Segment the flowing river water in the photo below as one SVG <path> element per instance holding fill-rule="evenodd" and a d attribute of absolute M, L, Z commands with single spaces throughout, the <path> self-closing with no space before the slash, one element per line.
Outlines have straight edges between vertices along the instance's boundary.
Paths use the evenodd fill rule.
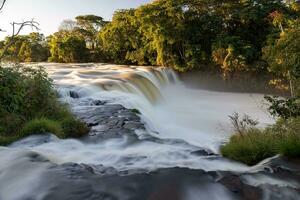
<path fill-rule="evenodd" d="M 8 147 L 0 147 L 0 200 L 46 200 L 54 199 L 87 200 L 134 199 L 169 200 L 260 199 L 300 199 L 299 165 L 290 162 L 278 157 L 270 158 L 255 166 L 251 167 L 223 158 L 219 153 L 220 146 L 230 138 L 232 131 L 228 116 L 235 112 L 252 116 L 260 121 L 260 126 L 266 126 L 274 121 L 267 113 L 263 105 L 263 95 L 258 94 L 217 92 L 188 88 L 171 69 L 161 68 L 124 66 L 97 64 L 43 64 L 54 81 L 61 100 L 71 106 L 72 111 L 91 126 L 91 135 L 79 140 L 71 139 L 61 140 L 52 135 L 33 136 L 17 142 Z M 137 115 L 131 109 L 136 109 L 141 113 Z"/>

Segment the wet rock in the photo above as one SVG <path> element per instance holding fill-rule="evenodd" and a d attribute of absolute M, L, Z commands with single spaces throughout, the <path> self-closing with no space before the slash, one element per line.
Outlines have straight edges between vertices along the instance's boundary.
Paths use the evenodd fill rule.
<path fill-rule="evenodd" d="M 123 127 L 123 128 L 131 130 L 135 130 L 143 128 L 143 125 L 139 122 L 127 122 Z"/>
<path fill-rule="evenodd" d="M 70 91 L 69 93 L 70 97 L 75 99 L 79 98 L 79 94 L 78 93 L 74 91 Z"/>
<path fill-rule="evenodd" d="M 263 193 L 261 189 L 256 187 L 245 184 L 242 182 L 239 175 L 229 174 L 226 175 L 218 181 L 218 182 L 222 184 L 242 199 L 247 200 L 255 200 L 262 199 L 263 195 Z"/>
<path fill-rule="evenodd" d="M 88 127 L 93 127 L 99 125 L 99 123 L 88 123 L 88 125 L 87 123 Z"/>
<path fill-rule="evenodd" d="M 55 135 L 48 133 L 50 134 L 34 135 L 30 136 L 22 139 L 11 144 L 9 147 L 33 147 L 41 145 L 45 143 L 47 143 L 58 140 L 58 139 Z"/>
<path fill-rule="evenodd" d="M 87 123 L 91 130 L 89 135 L 92 137 L 103 138 L 103 139 L 120 137 L 125 134 L 131 137 L 135 137 L 135 131 L 139 129 L 145 129 L 144 125 L 141 121 L 140 117 L 135 113 L 128 109 L 127 109 L 121 105 L 115 104 L 107 104 L 105 103 L 96 107 L 88 105 L 76 111 L 77 116 L 82 120 Z M 98 101 L 99 104 L 104 102 Z"/>
<path fill-rule="evenodd" d="M 95 101 L 92 101 L 91 105 L 99 106 L 104 105 L 108 102 L 105 101 L 97 100 L 93 100 Z"/>
<path fill-rule="evenodd" d="M 214 153 L 208 150 L 200 149 L 202 150 L 199 150 L 191 152 L 192 155 L 201 156 L 211 156 L 216 155 Z"/>

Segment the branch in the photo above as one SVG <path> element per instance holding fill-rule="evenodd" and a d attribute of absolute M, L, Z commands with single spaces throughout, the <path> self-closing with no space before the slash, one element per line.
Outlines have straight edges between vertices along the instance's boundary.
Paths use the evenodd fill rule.
<path fill-rule="evenodd" d="M 7 0 L 3 0 L 1 4 L 0 5 L 0 12 L 2 10 Z"/>
<path fill-rule="evenodd" d="M 20 33 L 23 29 L 25 27 L 31 27 L 33 31 L 34 29 L 38 31 L 39 30 L 40 30 L 38 26 L 40 24 L 33 19 L 29 21 L 25 21 L 20 23 L 15 22 L 11 23 L 12 27 L 12 35 L 9 37 L 8 42 L 5 46 L 0 56 L 0 61 L 2 60 L 6 53 L 9 47 L 13 44 L 15 39 Z M 2 31 L 1 28 L 0 31 Z M 7 0 L 3 0 L 5 1 Z"/>

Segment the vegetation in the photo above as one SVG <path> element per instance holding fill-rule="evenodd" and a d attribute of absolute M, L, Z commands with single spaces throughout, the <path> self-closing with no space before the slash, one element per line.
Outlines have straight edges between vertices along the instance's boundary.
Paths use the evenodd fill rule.
<path fill-rule="evenodd" d="M 82 136 L 88 132 L 87 126 L 74 117 L 65 105 L 63 105 L 58 101 L 56 92 L 54 91 L 52 80 L 48 78 L 47 74 L 42 67 L 35 68 L 17 65 L 10 67 L 0 67 L 0 145 L 5 145 L 17 139 L 19 139 L 30 134 L 35 134 L 49 132 L 56 134 L 59 138 L 72 137 L 78 137 Z"/>
<path fill-rule="evenodd" d="M 46 38 L 39 34 L 35 33 L 25 36 L 14 37 L 14 42 L 5 53 L 5 59 L 10 60 L 17 55 L 18 61 L 27 62 L 41 61 L 66 62 L 109 62 L 121 64 L 154 65 L 161 65 L 173 68 L 178 71 L 183 72 L 191 69 L 212 70 L 221 73 L 225 79 L 237 77 L 241 74 L 248 73 L 252 75 L 261 74 L 269 74 L 272 79 L 270 83 L 278 88 L 286 90 L 290 89 L 292 97 L 296 94 L 299 86 L 300 63 L 299 52 L 300 41 L 299 37 L 300 23 L 299 1 L 293 0 L 284 1 L 280 0 L 271 1 L 267 0 L 256 1 L 252 0 L 235 1 L 223 0 L 158 0 L 134 9 L 116 11 L 111 22 L 104 21 L 102 17 L 93 15 L 84 15 L 78 16 L 73 20 L 64 20 L 60 26 L 59 31 Z M 4 49 L 11 40 L 8 38 L 0 43 L 0 51 Z"/>
<path fill-rule="evenodd" d="M 289 157 L 295 158 L 299 158 L 300 154 L 300 102 L 300 98 L 293 97 L 293 98 L 286 99 L 275 97 L 271 97 L 267 96 L 266 99 L 270 104 L 269 109 L 270 114 L 279 119 L 276 124 L 261 130 L 255 127 L 258 124 L 247 116 L 240 120 L 237 114 L 230 116 L 232 122 L 235 129 L 236 134 L 232 136 L 228 144 L 224 145 L 221 149 L 221 153 L 226 157 L 252 165 L 256 164 L 266 158 L 279 154 Z"/>
<path fill-rule="evenodd" d="M 275 97 L 266 96 L 265 98 L 270 104 L 269 111 L 272 116 L 281 118 L 286 119 L 293 117 L 297 117 L 300 116 L 300 97 L 294 97 L 286 99 L 281 98 L 274 96 Z"/>
<path fill-rule="evenodd" d="M 253 127 L 249 128 L 242 133 L 244 134 L 237 134 L 233 136 L 230 140 L 230 142 L 221 148 L 221 151 L 224 156 L 234 160 L 240 161 L 249 165 L 253 165 L 256 164 L 264 159 L 280 154 L 288 157 L 295 158 L 299 158 L 300 154 L 300 117 L 283 120 L 280 120 L 274 125 L 262 130 Z"/>
<path fill-rule="evenodd" d="M 141 112 L 137 109 L 133 108 L 135 109 L 130 109 L 131 111 L 132 112 L 136 114 L 141 114 Z"/>
<path fill-rule="evenodd" d="M 19 136 L 24 137 L 34 134 L 39 134 L 52 133 L 60 137 L 61 138 L 65 137 L 64 136 L 63 130 L 61 126 L 58 122 L 51 120 L 43 118 L 39 119 L 34 119 L 26 123 L 20 132 Z"/>

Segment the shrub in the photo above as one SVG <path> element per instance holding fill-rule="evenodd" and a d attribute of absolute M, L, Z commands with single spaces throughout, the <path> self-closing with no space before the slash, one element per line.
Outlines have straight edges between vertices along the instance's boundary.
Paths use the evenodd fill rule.
<path fill-rule="evenodd" d="M 240 120 L 240 118 L 239 114 L 235 112 L 236 113 L 232 113 L 234 114 L 229 116 L 229 117 L 232 124 L 236 133 L 241 134 L 243 134 L 248 127 L 252 128 L 259 124 L 257 120 L 253 120 L 250 116 L 246 115 L 244 115 Z"/>
<path fill-rule="evenodd" d="M 29 135 L 36 134 L 40 134 L 48 132 L 52 133 L 62 138 L 67 137 L 80 137 L 89 132 L 85 124 L 74 118 L 67 106 L 59 102 L 57 98 L 57 94 L 54 89 L 52 80 L 48 76 L 44 69 L 40 67 L 35 68 L 21 65 L 16 65 L 9 67 L 0 67 L 0 145 L 6 145 L 16 140 Z"/>
<path fill-rule="evenodd" d="M 57 104 L 57 101 L 52 81 L 48 76 L 44 69 L 40 67 L 35 68 L 24 66 L 17 65 L 12 67 L 0 67 L 0 106 L 2 110 L 11 113 L 16 113 L 21 115 L 28 119 L 29 118 L 34 118 L 36 114 L 42 112 L 47 109 L 51 108 L 53 104 Z"/>
<path fill-rule="evenodd" d="M 40 118 L 42 119 L 35 119 L 28 122 L 25 125 L 22 129 L 20 133 L 20 137 L 25 137 L 30 135 L 39 134 L 52 133 L 61 138 L 64 138 L 65 136 L 65 135 L 61 126 L 60 123 L 55 121 L 44 118 Z"/>
<path fill-rule="evenodd" d="M 239 161 L 249 165 L 253 165 L 269 157 L 279 154 L 288 157 L 296 158 L 300 156 L 300 117 L 297 118 L 283 119 L 278 120 L 276 124 L 269 127 L 263 130 L 261 130 L 254 128 L 249 128 L 244 130 L 243 134 L 238 134 L 231 137 L 229 143 L 221 147 L 221 151 L 222 155 L 228 158 Z"/>
<path fill-rule="evenodd" d="M 66 137 L 78 138 L 83 136 L 87 134 L 89 132 L 89 128 L 86 125 L 86 124 L 73 117 L 69 117 L 62 121 L 62 128 Z"/>
<path fill-rule="evenodd" d="M 274 96 L 273 97 L 269 96 L 265 96 L 266 101 L 270 104 L 268 109 L 271 115 L 275 117 L 279 117 L 282 118 L 287 119 L 291 117 L 296 117 L 300 116 L 300 96 L 298 97 L 294 97 L 286 99 L 281 98 Z"/>
<path fill-rule="evenodd" d="M 234 160 L 240 161 L 248 165 L 253 165 L 266 158 L 271 157 L 277 154 L 277 148 L 276 150 L 277 145 L 276 143 L 278 142 L 275 135 L 265 133 L 257 129 L 249 129 L 241 135 L 235 135 L 231 137 L 230 142 L 221 148 L 221 152 L 223 156 L 227 157 Z"/>
<path fill-rule="evenodd" d="M 300 117 L 296 118 L 292 118 L 285 120 L 279 120 L 273 129 L 274 130 L 272 131 L 281 136 L 280 138 L 279 149 L 279 153 L 285 156 L 295 158 L 300 157 Z"/>

